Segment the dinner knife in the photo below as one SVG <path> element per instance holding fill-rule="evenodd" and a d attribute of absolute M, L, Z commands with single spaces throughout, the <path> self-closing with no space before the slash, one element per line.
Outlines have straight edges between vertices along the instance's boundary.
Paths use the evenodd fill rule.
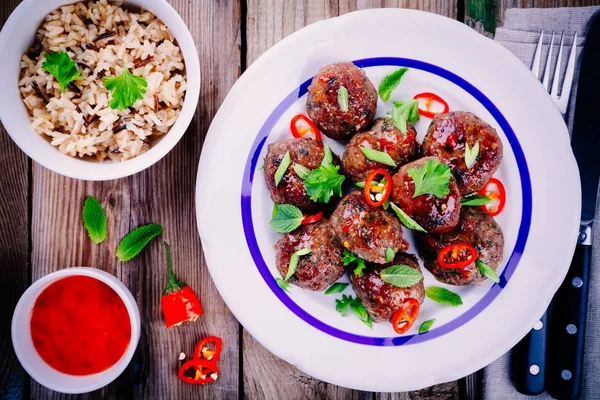
<path fill-rule="evenodd" d="M 572 148 L 579 167 L 582 189 L 582 205 L 581 224 L 574 256 L 566 278 L 553 299 L 548 317 L 549 340 L 547 350 L 546 385 L 549 393 L 559 399 L 575 399 L 579 397 L 583 375 L 583 366 L 584 346 L 592 249 L 593 222 L 595 215 L 600 169 L 600 113 L 598 109 L 597 97 L 600 92 L 600 13 L 596 13 L 589 26 L 582 55 L 572 137 Z"/>
<path fill-rule="evenodd" d="M 530 332 L 515 347 L 511 360 L 514 384 L 519 392 L 528 395 L 536 395 L 542 393 L 545 388 L 546 358 L 547 336 L 548 329 L 547 326 L 548 321 L 547 312 L 535 324 Z"/>

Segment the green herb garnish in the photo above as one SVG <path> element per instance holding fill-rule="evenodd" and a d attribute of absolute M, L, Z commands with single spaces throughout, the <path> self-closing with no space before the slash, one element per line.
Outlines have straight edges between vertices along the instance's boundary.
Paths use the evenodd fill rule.
<path fill-rule="evenodd" d="M 388 153 L 364 147 L 360 147 L 361 152 L 362 151 L 366 158 L 372 161 L 378 162 L 382 164 L 390 166 L 394 168 L 398 166 Z"/>
<path fill-rule="evenodd" d="M 340 108 L 342 112 L 347 112 L 349 108 L 349 95 L 348 91 L 344 86 L 340 86 L 338 90 L 338 103 Z"/>
<path fill-rule="evenodd" d="M 481 260 L 477 258 L 476 264 L 478 268 L 482 275 L 483 275 L 492 281 L 496 283 L 500 282 L 499 276 L 497 274 L 494 269 Z"/>
<path fill-rule="evenodd" d="M 339 283 L 337 282 L 332 285 L 325 291 L 325 295 L 340 293 L 344 291 L 345 289 L 349 284 L 347 283 Z"/>
<path fill-rule="evenodd" d="M 332 160 L 333 159 L 331 150 L 327 144 L 325 144 L 325 154 L 321 166 L 311 171 L 309 175 L 304 180 L 304 185 L 312 201 L 328 203 L 331 197 L 334 195 L 341 197 L 342 195 L 342 185 L 345 179 L 344 175 L 339 174 L 340 166 L 333 165 Z"/>
<path fill-rule="evenodd" d="M 292 205 L 284 204 L 279 204 L 275 210 L 274 206 L 274 212 L 270 221 L 269 224 L 277 233 L 288 233 L 299 227 L 304 217 L 301 210 Z"/>
<path fill-rule="evenodd" d="M 354 298 L 351 296 L 342 295 L 344 296 L 340 299 L 336 299 L 336 309 L 344 318 L 348 315 L 350 310 L 364 323 L 369 327 L 372 328 L 372 322 L 370 317 L 367 311 L 359 297 Z"/>
<path fill-rule="evenodd" d="M 291 163 L 291 158 L 289 150 L 285 153 L 285 154 L 280 163 L 276 171 L 274 176 L 275 186 L 277 187 Z"/>
<path fill-rule="evenodd" d="M 470 169 L 474 164 L 476 160 L 479 153 L 479 142 L 478 140 L 472 148 L 469 147 L 468 143 L 465 143 L 465 153 L 464 155 L 465 159 L 465 163 L 468 169 Z"/>
<path fill-rule="evenodd" d="M 418 283 L 422 278 L 421 272 L 416 269 L 412 268 L 407 265 L 401 264 L 399 265 L 394 265 L 386 268 L 380 271 L 380 276 L 383 281 L 397 287 L 403 288 L 410 287 Z"/>
<path fill-rule="evenodd" d="M 389 246 L 386 250 L 385 255 L 385 261 L 388 262 L 394 259 L 395 255 L 395 250 L 390 247 Z"/>
<path fill-rule="evenodd" d="M 161 234 L 163 229 L 161 225 L 153 223 L 141 226 L 140 226 L 129 233 L 122 239 L 117 248 L 116 253 L 117 258 L 121 261 L 128 261 L 137 256 L 148 243 L 155 237 Z"/>
<path fill-rule="evenodd" d="M 461 297 L 457 294 L 447 289 L 441 287 L 435 286 L 432 286 L 425 288 L 425 296 L 434 301 L 438 303 L 455 307 L 463 304 Z"/>
<path fill-rule="evenodd" d="M 289 293 L 289 283 L 284 280 L 283 279 L 278 277 L 276 280 L 277 285 L 283 290 Z"/>
<path fill-rule="evenodd" d="M 423 166 L 417 167 L 409 168 L 407 172 L 414 182 L 415 190 L 413 198 L 426 194 L 430 194 L 440 198 L 444 198 L 450 193 L 449 184 L 451 176 L 451 169 L 445 164 L 441 163 L 436 159 L 430 159 Z"/>
<path fill-rule="evenodd" d="M 273 205 L 271 216 L 274 217 L 277 213 L 278 209 L 278 205 L 279 204 L 275 203 Z"/>
<path fill-rule="evenodd" d="M 390 202 L 390 206 L 400 220 L 403 225 L 410 229 L 426 233 L 428 232 L 422 227 L 414 220 L 409 216 L 393 202 Z"/>
<path fill-rule="evenodd" d="M 293 167 L 294 170 L 300 179 L 305 180 L 308 176 L 310 173 L 310 169 L 300 164 L 295 164 Z"/>
<path fill-rule="evenodd" d="M 109 102 L 109 106 L 114 109 L 124 110 L 125 109 L 132 106 L 137 100 L 142 99 L 146 91 L 148 84 L 146 80 L 143 77 L 131 74 L 127 68 L 125 68 L 120 75 L 112 78 L 104 78 L 103 82 L 106 89 L 110 90 L 112 94 L 112 98 Z"/>
<path fill-rule="evenodd" d="M 82 74 L 80 70 L 78 70 L 77 65 L 65 51 L 60 51 L 55 53 L 50 52 L 45 54 L 45 60 L 42 64 L 42 68 L 53 76 L 58 82 L 62 92 L 65 92 L 68 85 L 73 81 L 81 78 Z"/>
<path fill-rule="evenodd" d="M 431 319 L 424 321 L 420 326 L 418 332 L 420 334 L 428 332 L 435 321 L 435 319 Z"/>
<path fill-rule="evenodd" d="M 392 92 L 397 88 L 401 81 L 404 75 L 408 70 L 405 66 L 395 71 L 384 77 L 379 86 L 378 91 L 381 98 L 384 102 L 388 101 L 390 97 Z"/>
<path fill-rule="evenodd" d="M 466 206 L 480 206 L 488 204 L 492 202 L 493 200 L 486 196 L 476 195 L 470 195 L 472 196 L 465 197 L 461 199 L 461 205 Z"/>
<path fill-rule="evenodd" d="M 356 182 L 354 185 L 359 188 L 364 189 L 365 182 L 363 181 L 359 181 L 361 182 Z M 375 183 L 372 184 L 375 185 Z"/>
<path fill-rule="evenodd" d="M 313 251 L 309 248 L 302 248 L 304 249 L 299 250 L 292 254 L 291 258 L 290 259 L 288 270 L 285 277 L 285 281 L 288 281 L 290 277 L 294 274 L 297 268 L 300 256 L 303 256 L 311 253 Z"/>
<path fill-rule="evenodd" d="M 363 275 L 363 271 L 366 267 L 364 259 L 358 257 L 348 250 L 344 248 L 342 259 L 344 266 L 348 266 L 353 263 L 357 263 L 353 273 L 359 277 Z"/>
<path fill-rule="evenodd" d="M 414 123 L 419 120 L 418 107 L 418 103 L 415 99 L 407 102 L 394 102 L 394 108 L 387 114 L 391 115 L 392 121 L 394 124 L 403 135 L 407 135 L 407 122 Z"/>
<path fill-rule="evenodd" d="M 83 216 L 84 225 L 90 238 L 94 243 L 99 244 L 105 240 L 107 236 L 107 223 L 105 213 L 101 205 L 98 200 L 91 196 L 90 196 L 84 201 Z"/>

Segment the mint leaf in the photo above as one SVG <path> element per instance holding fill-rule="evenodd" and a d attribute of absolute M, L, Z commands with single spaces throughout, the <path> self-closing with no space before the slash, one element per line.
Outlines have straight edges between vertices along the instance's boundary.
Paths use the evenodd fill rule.
<path fill-rule="evenodd" d="M 348 266 L 353 263 L 357 263 L 353 273 L 358 276 L 363 276 L 363 271 L 366 267 L 365 262 L 363 259 L 356 256 L 353 253 L 346 249 L 344 249 L 342 258 L 341 259 L 344 265 L 344 266 Z"/>
<path fill-rule="evenodd" d="M 338 90 L 338 103 L 340 108 L 342 112 L 347 112 L 349 108 L 349 95 L 348 91 L 344 86 L 340 86 Z"/>
<path fill-rule="evenodd" d="M 476 264 L 480 272 L 486 277 L 496 283 L 500 282 L 499 276 L 497 274 L 494 269 L 481 260 L 477 258 Z"/>
<path fill-rule="evenodd" d="M 394 203 L 390 201 L 390 206 L 402 223 L 404 225 L 408 228 L 414 230 L 426 233 L 428 232 L 422 227 L 402 210 Z"/>
<path fill-rule="evenodd" d="M 305 178 L 304 183 L 306 190 L 312 201 L 328 203 L 332 196 L 342 196 L 342 184 L 345 180 L 345 176 L 338 173 L 340 166 L 336 166 L 332 164 L 332 155 L 331 150 L 327 144 L 325 144 L 325 155 L 321 166 L 311 171 L 309 175 Z"/>
<path fill-rule="evenodd" d="M 293 167 L 294 170 L 300 179 L 305 180 L 308 176 L 309 175 L 311 170 L 304 166 L 300 164 L 295 164 Z"/>
<path fill-rule="evenodd" d="M 107 223 L 105 213 L 101 205 L 98 200 L 91 196 L 88 196 L 84 203 L 83 212 L 83 221 L 89 237 L 94 243 L 99 244 L 105 240 L 107 236 Z"/>
<path fill-rule="evenodd" d="M 304 217 L 301 211 L 296 207 L 292 205 L 284 204 L 279 204 L 274 212 L 269 224 L 276 232 L 281 233 L 288 233 L 294 230 L 300 226 L 302 221 Z"/>
<path fill-rule="evenodd" d="M 405 288 L 410 287 L 418 283 L 422 278 L 421 272 L 407 265 L 402 264 L 400 265 L 394 265 L 386 268 L 380 271 L 380 276 L 383 281 L 396 287 Z"/>
<path fill-rule="evenodd" d="M 469 147 L 468 143 L 465 143 L 465 151 L 464 155 L 465 159 L 465 163 L 467 167 L 467 169 L 470 169 L 474 164 L 476 160 L 479 153 L 479 142 L 478 140 L 472 148 Z"/>
<path fill-rule="evenodd" d="M 451 169 L 445 164 L 441 163 L 436 159 L 430 159 L 423 166 L 417 167 L 409 168 L 407 172 L 414 182 L 415 190 L 413 198 L 426 194 L 430 194 L 440 198 L 444 198 L 450 193 L 449 184 L 451 176 Z"/>
<path fill-rule="evenodd" d="M 337 282 L 332 285 L 325 291 L 325 295 L 340 293 L 344 291 L 345 289 L 349 284 L 347 283 L 339 283 Z"/>
<path fill-rule="evenodd" d="M 430 299 L 438 303 L 455 307 L 463 304 L 461 297 L 457 294 L 447 289 L 441 287 L 433 286 L 425 288 L 425 295 Z"/>
<path fill-rule="evenodd" d="M 401 81 L 404 75 L 408 70 L 405 66 L 395 71 L 384 77 L 379 86 L 378 91 L 381 98 L 384 102 L 388 101 L 390 97 L 392 92 L 397 88 Z"/>
<path fill-rule="evenodd" d="M 364 147 L 360 147 L 360 149 L 363 153 L 367 159 L 386 165 L 393 167 L 398 167 L 396 163 L 389 154 L 383 151 L 380 151 Z"/>
<path fill-rule="evenodd" d="M 276 171 L 274 176 L 275 186 L 277 187 L 290 164 L 291 164 L 291 158 L 289 150 L 285 153 L 285 154 L 278 167 Z"/>
<path fill-rule="evenodd" d="M 395 250 L 389 247 L 386 249 L 385 256 L 385 261 L 388 262 L 394 259 L 395 255 Z"/>
<path fill-rule="evenodd" d="M 464 206 L 480 206 L 488 204 L 492 202 L 493 200 L 486 196 L 476 195 L 470 195 L 472 196 L 464 197 L 461 200 L 461 205 Z"/>
<path fill-rule="evenodd" d="M 431 319 L 424 321 L 420 326 L 418 332 L 420 334 L 428 332 L 435 321 L 435 319 Z"/>
<path fill-rule="evenodd" d="M 50 52 L 45 54 L 45 60 L 42 64 L 43 69 L 53 75 L 59 84 L 62 92 L 65 92 L 69 83 L 75 80 L 80 79 L 82 75 L 80 70 L 77 69 L 77 65 L 65 51 L 60 51 L 55 53 Z"/>
<path fill-rule="evenodd" d="M 119 76 L 108 78 L 104 78 L 103 82 L 107 90 L 111 91 L 112 97 L 108 105 L 113 109 L 123 110 L 132 106 L 137 100 L 142 99 L 146 91 L 148 84 L 146 80 L 143 77 L 131 74 L 126 67 Z"/>
<path fill-rule="evenodd" d="M 128 261 L 137 256 L 149 242 L 151 240 L 162 233 L 162 226 L 158 224 L 153 223 L 141 226 L 133 230 L 122 239 L 117 248 L 116 255 L 120 261 Z"/>
<path fill-rule="evenodd" d="M 288 270 L 284 279 L 286 281 L 288 281 L 290 277 L 294 274 L 297 268 L 299 261 L 299 257 L 302 256 L 306 255 L 311 253 L 313 251 L 309 248 L 304 248 L 300 250 L 299 250 L 292 254 L 291 258 L 289 263 Z"/>
<path fill-rule="evenodd" d="M 278 277 L 277 279 L 276 277 L 276 282 L 281 289 L 289 293 L 289 283 Z"/>

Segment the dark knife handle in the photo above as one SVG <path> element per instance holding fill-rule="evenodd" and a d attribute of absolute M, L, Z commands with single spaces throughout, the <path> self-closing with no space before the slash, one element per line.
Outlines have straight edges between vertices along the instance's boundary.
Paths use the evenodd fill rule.
<path fill-rule="evenodd" d="M 522 394 L 531 395 L 536 395 L 542 393 L 545 388 L 546 360 L 547 328 L 548 310 L 534 326 L 534 327 L 517 345 L 514 349 L 512 363 L 513 377 L 516 389 Z"/>
<path fill-rule="evenodd" d="M 571 265 L 565 280 L 556 294 L 553 300 L 549 317 L 549 344 L 547 352 L 547 373 L 546 377 L 548 392 L 557 399 L 577 399 L 580 395 L 583 373 L 584 344 L 587 313 L 590 269 L 592 253 L 591 238 L 591 226 L 582 227 L 579 239 Z"/>

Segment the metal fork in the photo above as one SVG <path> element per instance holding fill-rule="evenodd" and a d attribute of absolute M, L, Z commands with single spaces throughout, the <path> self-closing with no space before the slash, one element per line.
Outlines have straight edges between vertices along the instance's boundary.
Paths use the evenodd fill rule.
<path fill-rule="evenodd" d="M 565 117 L 569 100 L 571 90 L 574 77 L 575 67 L 576 49 L 577 33 L 575 33 L 573 40 L 563 83 L 560 94 L 558 96 L 558 89 L 561 72 L 561 63 L 564 45 L 564 30 L 561 34 L 560 45 L 555 69 L 552 81 L 553 81 L 550 95 L 563 117 Z M 541 54 L 543 46 L 544 31 L 542 31 L 540 37 L 535 53 L 531 69 L 532 72 L 536 78 L 540 79 L 540 74 Z M 556 31 L 553 31 L 547 60 L 543 73 L 543 78 L 542 82 L 545 89 L 548 90 L 551 72 L 550 69 L 555 36 Z"/>

